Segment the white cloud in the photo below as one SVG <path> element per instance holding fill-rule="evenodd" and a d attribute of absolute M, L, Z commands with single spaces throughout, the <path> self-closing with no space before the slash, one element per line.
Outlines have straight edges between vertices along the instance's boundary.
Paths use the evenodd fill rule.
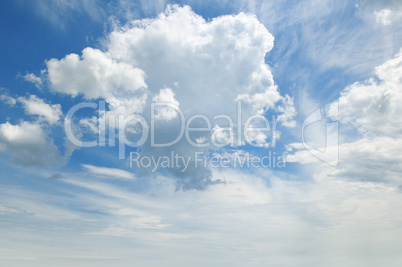
<path fill-rule="evenodd" d="M 25 81 L 33 83 L 38 89 L 40 89 L 42 84 L 42 78 L 39 77 L 32 73 L 29 73 L 23 76 L 21 76 Z"/>
<path fill-rule="evenodd" d="M 25 113 L 31 115 L 35 115 L 39 116 L 40 120 L 46 121 L 50 124 L 54 124 L 58 122 L 61 118 L 63 114 L 61 109 L 61 105 L 59 104 L 55 104 L 51 105 L 46 103 L 43 99 L 41 99 L 34 95 L 30 95 L 29 98 L 25 98 L 21 97 L 18 98 L 18 101 L 22 103 L 24 107 Z"/>
<path fill-rule="evenodd" d="M 52 59 L 47 62 L 47 69 L 50 86 L 53 91 L 74 96 L 81 94 L 87 99 L 105 98 L 106 102 L 113 105 L 116 109 L 106 112 L 106 118 L 110 115 L 140 113 L 149 120 L 149 109 L 152 101 L 164 101 L 179 105 L 187 118 L 195 114 L 203 114 L 212 121 L 215 115 L 224 114 L 234 119 L 238 115 L 236 100 L 243 99 L 242 112 L 243 116 L 238 126 L 242 126 L 249 116 L 271 110 L 288 115 L 286 120 L 280 122 L 287 126 L 291 126 L 295 111 L 290 97 L 281 95 L 265 60 L 266 53 L 272 49 L 274 38 L 255 16 L 243 13 L 218 17 L 208 22 L 188 7 L 169 6 L 166 11 L 154 19 L 132 21 L 125 26 L 114 30 L 110 33 L 105 44 L 105 51 L 89 48 L 84 49 L 81 58 L 75 54 L 68 55 L 62 59 Z M 178 119 L 175 111 L 164 108 L 163 112 L 157 111 L 158 118 L 163 118 L 155 131 L 158 142 L 168 142 L 176 139 Z M 191 145 L 181 142 L 167 149 L 156 149 L 146 143 L 141 153 L 158 156 L 168 155 L 173 150 L 185 156 L 196 151 Z M 198 169 L 183 173 L 173 170 L 175 176 L 189 176 L 193 181 L 197 180 L 193 175 L 203 177 L 198 180 L 208 182 L 210 175 L 208 170 Z M 134 129 L 137 135 L 141 129 Z"/>
<path fill-rule="evenodd" d="M 286 127 L 293 128 L 296 126 L 296 121 L 292 119 L 296 116 L 297 112 L 294 106 L 294 99 L 287 95 L 282 100 L 283 105 L 279 105 L 275 108 L 282 114 L 281 117 L 277 119 L 279 120 L 283 120 L 282 125 Z"/>
<path fill-rule="evenodd" d="M 12 107 L 17 103 L 17 100 L 16 99 L 12 97 L 7 94 L 2 94 L 4 95 L 0 95 L 0 100 L 7 104 L 8 105 Z"/>
<path fill-rule="evenodd" d="M 402 111 L 402 107 L 400 104 L 402 100 L 402 51 L 393 58 L 375 69 L 377 77 L 370 79 L 363 83 L 356 83 L 346 88 L 341 94 L 339 101 L 339 108 L 340 112 L 339 120 L 344 123 L 352 123 L 360 132 L 371 135 L 376 135 L 393 137 L 397 137 L 402 134 L 401 126 L 402 120 L 399 115 Z"/>
<path fill-rule="evenodd" d="M 165 120 L 168 121 L 173 119 L 177 117 L 178 114 L 176 110 L 175 110 L 170 107 L 164 106 L 166 103 L 179 107 L 179 103 L 174 97 L 175 95 L 172 90 L 173 89 L 167 88 L 160 90 L 159 94 L 157 94 L 152 98 L 152 102 L 161 104 L 163 105 L 156 108 L 155 109 L 155 119 Z"/>
<path fill-rule="evenodd" d="M 160 266 L 162 260 L 165 266 L 189 265 L 194 266 L 209 266 L 219 264 L 244 267 L 245 257 L 248 265 L 259 266 L 268 262 L 273 265 L 292 266 L 297 262 L 304 266 L 322 266 L 375 266 L 379 265 L 394 266 L 401 260 L 399 250 L 401 228 L 399 223 L 402 218 L 401 195 L 398 188 L 369 182 L 346 182 L 335 179 L 324 179 L 313 182 L 280 179 L 270 171 L 247 173 L 231 170 L 213 172 L 213 179 L 225 177 L 225 183 L 214 185 L 203 191 L 176 191 L 171 180 L 161 177 L 148 178 L 153 187 L 141 193 L 136 192 L 137 184 L 114 184 L 85 179 L 83 174 L 66 174 L 66 179 L 45 183 L 44 192 L 49 187 L 63 192 L 56 191 L 49 202 L 49 194 L 33 191 L 20 187 L 0 188 L 0 201 L 5 218 L 15 223 L 3 225 L 5 242 L 0 251 L 7 251 L 7 258 L 3 257 L 2 261 L 16 263 L 19 258 L 29 259 L 32 266 L 54 265 L 61 266 L 66 262 L 79 266 L 86 266 L 89 260 L 101 262 L 101 266 L 108 266 L 110 259 L 122 265 L 137 265 Z M 25 244 L 26 252 L 16 249 L 22 237 L 30 237 Z M 55 187 L 53 183 L 62 183 L 64 187 Z M 153 262 L 156 253 L 161 260 Z M 56 237 L 60 240 L 56 245 L 52 242 Z M 14 211 L 22 211 L 17 217 Z M 71 244 L 79 240 L 71 250 Z M 51 249 L 53 257 L 48 257 Z"/>
<path fill-rule="evenodd" d="M 128 94 L 137 91 L 144 93 L 143 89 L 148 89 L 147 94 L 156 95 L 161 88 L 174 88 L 176 99 L 185 110 L 216 114 L 233 112 L 236 107 L 233 103 L 236 99 L 243 99 L 248 104 L 249 112 L 260 112 L 265 109 L 272 108 L 282 99 L 275 84 L 271 73 L 264 61 L 265 54 L 273 48 L 273 37 L 263 25 L 252 15 L 241 14 L 234 16 L 221 16 L 208 23 L 188 7 L 171 6 L 155 20 L 132 21 L 132 25 L 117 29 L 110 33 L 106 52 L 90 48 L 83 49 L 82 60 L 77 54 L 71 54 L 60 60 L 54 59 L 47 62 L 50 83 L 54 91 L 75 96 L 81 92 L 88 99 L 105 98 L 109 102 L 137 98 L 144 95 Z M 213 97 L 220 105 L 212 105 L 209 97 Z M 142 111 L 139 107 L 136 112 Z M 146 75 L 146 85 L 144 81 Z"/>
<path fill-rule="evenodd" d="M 102 167 L 85 164 L 81 165 L 91 173 L 96 174 L 102 176 L 106 176 L 117 179 L 122 179 L 131 180 L 135 178 L 134 174 L 124 170 L 119 169 Z"/>
<path fill-rule="evenodd" d="M 371 0 L 365 0 L 361 5 L 362 10 L 368 13 L 372 12 L 369 17 L 370 19 L 374 19 L 376 23 L 386 26 L 396 25 L 402 18 L 402 5 L 400 1 L 394 0 L 383 0 L 379 1 Z"/>
<path fill-rule="evenodd" d="M 212 129 L 211 140 L 213 142 L 219 147 L 222 147 L 228 144 L 233 144 L 234 140 L 233 134 L 234 136 L 234 134 L 231 128 L 223 127 L 218 126 L 220 125 L 214 125 L 216 126 Z"/>
<path fill-rule="evenodd" d="M 346 141 L 348 131 L 339 137 L 342 142 L 338 147 L 332 146 L 326 147 L 327 153 L 334 154 L 339 149 L 339 166 L 335 168 L 330 168 L 324 163 L 319 175 L 321 177 L 337 178 L 347 180 L 359 180 L 391 183 L 395 185 L 401 184 L 400 177 L 402 159 L 399 152 L 402 148 L 401 136 L 402 131 L 400 126 L 402 122 L 400 116 L 402 109 L 400 104 L 402 100 L 402 53 L 399 53 L 392 59 L 377 67 L 376 72 L 377 77 L 371 78 L 364 82 L 358 82 L 345 88 L 339 99 L 339 121 L 345 126 L 352 124 L 361 134 L 352 140 Z M 307 152 L 301 144 L 294 144 L 290 146 L 299 151 L 288 157 L 288 161 L 304 163 L 318 162 L 315 158 Z M 333 104 L 328 111 L 331 115 L 338 104 Z"/>
<path fill-rule="evenodd" d="M 90 48 L 85 48 L 82 53 L 82 58 L 75 54 L 71 54 L 60 60 L 52 59 L 47 62 L 48 75 L 53 91 L 70 95 L 74 97 L 81 93 L 87 99 L 92 99 L 103 98 L 110 103 L 123 106 L 126 112 L 141 112 L 145 101 L 144 94 L 145 84 L 143 71 L 123 62 L 118 62 L 105 53 L 99 50 Z"/>
<path fill-rule="evenodd" d="M 45 166 L 61 164 L 65 161 L 65 158 L 61 157 L 56 146 L 48 140 L 48 136 L 44 131 L 39 124 L 27 122 L 22 122 L 18 125 L 14 125 L 7 122 L 0 125 L 0 152 L 10 154 L 12 162 L 22 165 L 38 165 Z"/>
<path fill-rule="evenodd" d="M 348 0 L 340 0 L 336 2 L 329 0 L 310 0 L 294 2 L 290 1 L 249 1 L 239 0 L 233 1 L 236 8 L 257 14 L 258 18 L 275 35 L 279 37 L 275 40 L 276 51 L 272 55 L 271 61 L 275 68 L 277 75 L 285 77 L 294 84 L 295 88 L 304 88 L 304 91 L 319 85 L 323 91 L 333 81 L 341 83 L 351 74 L 363 75 L 363 77 L 367 77 L 374 67 L 391 58 L 400 48 L 402 39 L 400 24 L 395 22 L 386 30 L 376 24 L 373 12 L 388 9 L 392 10 L 392 15 L 402 8 L 401 1 L 379 1 L 375 0 L 363 1 L 356 6 Z M 315 78 L 335 69 L 341 71 L 343 79 L 333 76 L 328 78 L 326 83 L 314 84 L 321 80 Z M 348 14 L 343 20 L 339 19 L 340 14 Z M 317 63 L 321 68 L 315 68 Z M 331 90 L 326 95 L 331 96 Z M 289 72 L 293 74 L 287 76 Z M 313 67 L 308 66 L 312 63 Z"/>
<path fill-rule="evenodd" d="M 380 11 L 374 11 L 374 13 L 373 13 L 376 19 L 376 22 L 385 25 L 390 25 L 391 23 L 391 17 L 390 19 L 391 13 L 392 11 L 388 9 L 384 9 Z"/>
<path fill-rule="evenodd" d="M 111 265 L 166 266 L 258 266 L 269 265 L 292 266 L 296 263 L 302 266 L 398 266 L 402 259 L 400 251 L 401 242 L 402 199 L 400 177 L 402 171 L 400 115 L 402 72 L 402 58 L 401 54 L 376 69 L 377 77 L 350 86 L 343 91 L 339 100 L 340 120 L 344 125 L 353 124 L 361 135 L 341 144 L 341 164 L 336 168 L 321 167 L 314 179 L 309 179 L 314 168 L 309 166 L 304 172 L 298 169 L 296 175 L 268 170 L 213 170 L 209 173 L 202 169 L 191 170 L 182 182 L 184 189 L 202 188 L 206 190 L 178 190 L 176 181 L 158 174 L 144 175 L 143 179 L 136 179 L 132 173 L 123 170 L 83 164 L 86 173 L 55 175 L 50 181 L 48 170 L 44 170 L 43 181 L 37 175 L 19 169 L 19 184 L 29 185 L 35 177 L 39 185 L 30 190 L 25 186 L 0 186 L 0 212 L 2 223 L 1 262 L 6 265 L 35 266 L 87 266 L 89 261 L 101 266 Z M 86 99 L 106 98 L 107 102 L 117 104 L 116 113 L 142 112 L 153 99 L 179 104 L 187 114 L 204 113 L 210 117 L 219 113 L 235 114 L 234 99 L 241 98 L 245 101 L 245 114 L 264 112 L 268 107 L 291 118 L 296 115 L 292 98 L 280 95 L 269 70 L 262 59 L 268 49 L 263 41 L 272 39 L 253 16 L 245 15 L 222 17 L 208 23 L 187 9 L 172 10 L 156 19 L 133 22 L 137 26 L 116 30 L 113 34 L 119 35 L 119 40 L 111 40 L 106 51 L 86 49 L 82 58 L 75 56 L 53 61 L 53 91 L 75 96 L 81 93 Z M 17 126 L 9 123 L 0 124 L 0 151 L 11 155 L 13 161 L 22 164 L 47 164 L 59 157 L 47 134 L 44 123 L 21 122 Z M 42 120 L 55 121 L 56 116 L 47 116 L 39 111 L 37 107 L 54 107 L 34 96 L 20 100 L 33 103 L 26 113 L 39 115 Z M 166 119 L 157 137 L 172 137 L 176 116 L 163 111 L 160 115 Z M 122 80 L 133 78 L 120 69 L 144 71 L 135 81 L 143 81 L 146 86 L 134 90 Z M 180 143 L 172 148 L 155 150 L 146 146 L 142 153 L 167 154 L 173 149 L 193 154 L 192 148 Z M 311 1 L 302 9 L 311 16 L 311 3 L 317 2 L 321 17 L 328 14 L 325 1 Z M 292 155 L 294 162 L 309 163 L 313 158 L 305 150 Z M 81 119 L 80 123 L 97 133 L 98 121 L 94 117 Z M 253 139 L 261 143 L 267 142 L 267 137 L 257 133 Z M 330 55 L 332 60 L 345 50 L 338 50 Z M 16 105 L 12 97 L 4 97 L 4 101 Z M 70 87 L 67 77 L 72 77 L 76 87 Z M 224 141 L 232 136 L 223 134 L 217 137 Z M 299 151 L 303 144 L 293 144 L 292 148 Z M 284 126 L 294 126 L 294 121 L 285 121 Z M 242 3 L 257 6 L 258 0 Z M 209 141 L 204 137 L 198 137 L 200 143 Z M 5 163 L 1 172 L 8 176 Z M 352 53 L 349 49 L 340 62 Z M 18 249 L 24 239 L 24 250 Z M 216 124 L 214 130 L 224 128 Z M 214 184 L 206 189 L 204 184 Z"/>
<path fill-rule="evenodd" d="M 81 125 L 85 128 L 86 128 L 92 133 L 98 133 L 99 131 L 99 119 L 94 116 L 90 118 L 85 118 L 80 120 L 79 123 L 79 125 Z"/>
<path fill-rule="evenodd" d="M 92 20 L 98 21 L 105 16 L 105 8 L 100 0 L 87 0 L 83 1 L 75 0 L 41 0 L 36 3 L 30 1 L 24 0 L 17 0 L 20 5 L 26 6 L 37 13 L 40 16 L 49 21 L 53 25 L 58 27 L 64 30 L 66 22 L 73 20 L 74 15 L 80 14 L 84 14 Z"/>

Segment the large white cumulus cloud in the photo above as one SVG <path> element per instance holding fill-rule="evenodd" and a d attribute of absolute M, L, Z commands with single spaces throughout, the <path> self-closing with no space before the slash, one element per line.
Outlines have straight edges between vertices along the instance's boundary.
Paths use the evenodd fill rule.
<path fill-rule="evenodd" d="M 179 106 L 186 116 L 201 114 L 212 120 L 214 116 L 221 114 L 236 118 L 238 106 L 236 101 L 243 101 L 243 118 L 237 125 L 242 126 L 250 115 L 259 114 L 265 115 L 268 110 L 284 115 L 288 118 L 281 121 L 283 126 L 293 126 L 292 119 L 295 114 L 292 97 L 281 95 L 265 59 L 266 54 L 273 48 L 274 38 L 254 15 L 241 13 L 237 15 L 223 16 L 208 21 L 193 12 L 190 7 L 168 6 L 165 12 L 154 19 L 146 19 L 133 21 L 123 27 L 117 28 L 109 34 L 103 51 L 91 48 L 84 49 L 82 55 L 71 54 L 62 59 L 52 59 L 47 62 L 48 77 L 52 91 L 74 96 L 80 94 L 87 99 L 104 99 L 116 108 L 108 114 L 129 114 L 138 113 L 148 118 L 150 105 L 157 100 Z M 159 111 L 158 118 L 164 119 L 156 133 L 156 138 L 162 141 L 175 139 L 178 120 L 173 111 L 165 108 Z M 167 155 L 173 150 L 184 155 L 193 153 L 194 149 L 188 144 L 180 142 L 167 149 L 154 149 L 146 142 L 144 152 L 153 155 Z M 211 124 L 211 130 L 226 126 L 221 121 Z M 270 139 L 265 134 L 263 140 L 258 140 L 259 144 L 269 145 Z M 200 170 L 188 170 L 189 176 L 204 172 Z M 206 140 L 207 136 L 194 136 L 199 140 Z"/>
<path fill-rule="evenodd" d="M 144 21 L 134 21 L 133 26 L 114 31 L 110 35 L 110 42 L 108 46 L 108 54 L 120 61 L 128 63 L 145 71 L 150 91 L 154 93 L 164 86 L 173 87 L 177 84 L 175 89 L 178 101 L 183 104 L 183 109 L 197 111 L 227 112 L 236 98 L 240 97 L 248 100 L 253 109 L 258 110 L 268 107 L 273 107 L 281 98 L 273 80 L 272 75 L 264 61 L 265 54 L 272 49 L 274 38 L 262 24 L 252 15 L 240 14 L 236 16 L 225 16 L 216 18 L 210 22 L 206 22 L 203 18 L 193 13 L 189 7 L 170 7 L 167 11 L 154 20 Z M 221 105 L 228 102 L 230 106 Z"/>
<path fill-rule="evenodd" d="M 216 18 L 210 22 L 206 22 L 202 17 L 197 15 L 188 7 L 169 6 L 166 11 L 153 20 L 147 19 L 134 21 L 128 26 L 117 29 L 110 33 L 106 51 L 89 48 L 84 49 L 81 59 L 77 54 L 71 54 L 60 60 L 54 59 L 47 62 L 49 78 L 53 91 L 74 95 L 81 93 L 88 99 L 101 97 L 109 100 L 114 97 L 117 101 L 130 97 L 139 97 L 128 94 L 138 90 L 142 91 L 146 89 L 147 95 L 153 95 L 166 86 L 173 88 L 178 100 L 186 110 L 220 113 L 228 113 L 237 106 L 231 104 L 237 99 L 243 99 L 252 111 L 262 112 L 268 108 L 274 108 L 278 101 L 284 100 L 275 84 L 271 73 L 264 60 L 265 54 L 272 49 L 274 38 L 255 16 L 241 13 L 235 16 L 224 16 Z"/>

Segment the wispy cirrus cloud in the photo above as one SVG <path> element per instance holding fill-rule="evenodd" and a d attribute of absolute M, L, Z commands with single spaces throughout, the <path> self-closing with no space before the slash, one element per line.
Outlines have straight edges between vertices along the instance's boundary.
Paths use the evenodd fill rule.
<path fill-rule="evenodd" d="M 295 261 L 304 264 L 315 263 L 328 266 L 367 266 L 368 262 L 380 261 L 385 265 L 391 265 L 401 260 L 395 245 L 395 234 L 402 232 L 397 219 L 401 217 L 401 195 L 397 187 L 367 182 L 350 182 L 333 179 L 319 179 L 315 182 L 287 181 L 276 176 L 272 173 L 252 172 L 245 173 L 233 170 L 217 170 L 213 177 L 226 177 L 226 183 L 214 185 L 203 191 L 176 191 L 173 180 L 162 176 L 152 178 L 154 186 L 147 191 L 138 192 L 135 188 L 139 183 L 118 185 L 105 180 L 101 182 L 90 179 L 83 173 L 65 173 L 65 178 L 55 181 L 44 178 L 43 191 L 48 187 L 53 188 L 52 194 L 35 192 L 21 188 L 0 189 L 0 208 L 6 221 L 11 223 L 2 234 L 5 239 L 0 251 L 9 252 L 3 262 L 23 263 L 22 259 L 30 259 L 30 265 L 35 266 L 45 263 L 62 266 L 66 264 L 85 265 L 88 260 L 107 265 L 112 262 L 124 265 L 134 262 L 143 262 L 150 266 L 157 266 L 161 263 L 150 261 L 149 250 L 163 260 L 165 265 L 172 266 L 185 263 L 197 266 L 225 263 L 234 266 L 243 266 L 245 257 L 249 264 L 258 266 L 262 263 L 271 262 L 285 266 L 294 266 Z M 32 236 L 25 244 L 26 251 L 12 249 L 21 237 Z M 369 252 L 373 256 L 368 259 L 360 256 Z M 55 244 L 49 241 L 56 237 L 61 240 Z M 335 264 L 328 254 L 339 259 Z M 178 253 L 188 255 L 183 257 L 177 257 Z M 48 254 L 49 248 L 53 251 L 52 256 Z M 20 231 L 9 231 L 16 228 Z"/>
<path fill-rule="evenodd" d="M 103 167 L 95 166 L 86 164 L 82 164 L 83 167 L 90 173 L 95 174 L 100 177 L 105 176 L 103 177 L 108 177 L 116 179 L 124 179 L 131 180 L 135 179 L 135 177 L 133 173 L 119 169 Z"/>
<path fill-rule="evenodd" d="M 83 14 L 88 15 L 90 19 L 101 22 L 101 20 L 105 18 L 106 15 L 105 8 L 103 1 L 97 0 L 85 0 L 81 1 L 77 0 L 40 0 L 35 2 L 24 0 L 18 0 L 17 3 L 22 6 L 26 6 L 31 9 L 35 11 L 37 15 L 48 21 L 55 26 L 62 29 L 65 29 L 65 23 L 72 21 L 77 14 Z"/>

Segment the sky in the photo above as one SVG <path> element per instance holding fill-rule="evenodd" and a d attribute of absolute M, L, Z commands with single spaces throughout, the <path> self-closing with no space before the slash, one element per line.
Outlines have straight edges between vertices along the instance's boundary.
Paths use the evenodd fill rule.
<path fill-rule="evenodd" d="M 402 118 L 402 3 L 396 0 L 320 1 L 225 0 L 183 1 L 153 0 L 83 0 L 17 0 L 0 2 L 0 115 L 0 259 L 4 266 L 374 266 L 399 266 L 402 262 L 399 248 L 402 244 L 402 156 Z"/>

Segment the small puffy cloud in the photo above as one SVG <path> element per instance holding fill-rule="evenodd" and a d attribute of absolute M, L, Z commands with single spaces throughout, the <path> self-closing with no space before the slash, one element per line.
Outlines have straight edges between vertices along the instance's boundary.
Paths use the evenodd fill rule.
<path fill-rule="evenodd" d="M 211 136 L 211 140 L 216 146 L 220 147 L 224 146 L 228 144 L 233 144 L 234 140 L 233 138 L 234 138 L 233 133 L 231 128 L 223 127 L 219 127 L 221 126 L 217 125 L 213 128 Z"/>
<path fill-rule="evenodd" d="M 99 131 L 99 119 L 93 116 L 94 117 L 89 118 L 85 118 L 80 120 L 78 124 L 89 130 L 89 132 L 94 133 L 98 133 Z"/>
<path fill-rule="evenodd" d="M 102 167 L 85 164 L 81 165 L 89 172 L 93 174 L 104 176 L 117 179 L 121 179 L 130 180 L 135 179 L 135 178 L 134 174 L 124 170 L 113 168 Z"/>
<path fill-rule="evenodd" d="M 45 121 L 51 124 L 56 124 L 60 120 L 63 115 L 60 104 L 49 104 L 44 101 L 46 100 L 41 99 L 34 95 L 30 95 L 27 97 L 22 97 L 14 98 L 6 94 L 2 94 L 4 95 L 0 95 L 0 100 L 10 106 L 16 106 L 17 102 L 22 104 L 26 114 L 31 115 L 38 116 L 40 121 Z"/>
<path fill-rule="evenodd" d="M 244 133 L 246 141 L 254 146 L 263 147 L 263 146 L 267 147 L 269 146 L 268 137 L 274 135 L 269 127 L 268 121 L 264 126 L 264 123 L 256 121 L 253 122 L 255 123 L 248 125 L 248 127 L 244 129 L 245 133 Z"/>
<path fill-rule="evenodd" d="M 39 77 L 32 73 L 29 73 L 23 76 L 21 76 L 25 81 L 33 83 L 38 89 L 40 89 L 42 84 L 42 78 Z"/>
<path fill-rule="evenodd" d="M 376 22 L 386 26 L 389 25 L 390 25 L 399 20 L 402 18 L 402 9 L 398 10 L 383 9 L 383 10 L 378 11 L 374 11 L 373 14 L 376 20 Z"/>
<path fill-rule="evenodd" d="M 63 163 L 65 159 L 59 155 L 58 148 L 52 143 L 50 141 L 47 135 L 39 124 L 28 122 L 22 122 L 18 125 L 14 125 L 7 122 L 0 125 L 0 152 L 10 154 L 11 156 L 11 161 L 17 164 L 24 165 L 37 165 L 46 166 Z"/>
<path fill-rule="evenodd" d="M 362 10 L 367 10 L 372 13 L 372 19 L 374 16 L 375 22 L 387 26 L 395 24 L 402 19 L 402 2 L 397 0 L 380 0 L 382 1 L 374 0 L 366 0 L 361 4 Z"/>
<path fill-rule="evenodd" d="M 281 114 L 279 118 L 276 119 L 279 120 L 284 127 L 292 128 L 296 126 L 296 122 L 293 118 L 296 116 L 297 112 L 294 106 L 294 102 L 292 98 L 288 95 L 287 95 L 280 101 L 282 101 L 282 105 L 278 105 L 276 108 L 279 112 Z"/>
<path fill-rule="evenodd" d="M 13 163 L 26 166 L 30 165 L 43 166 L 57 166 L 64 165 L 73 152 L 76 148 L 69 143 L 65 142 L 61 147 L 56 146 L 53 139 L 56 136 L 52 135 L 54 128 L 60 126 L 59 122 L 62 118 L 63 114 L 60 104 L 51 104 L 47 103 L 42 99 L 34 95 L 23 97 L 14 98 L 6 94 L 2 94 L 0 99 L 11 106 L 15 106 L 18 102 L 24 110 L 25 114 L 35 116 L 35 120 L 31 121 L 26 121 L 20 120 L 19 124 L 14 124 L 7 122 L 0 124 L 0 153 L 4 153 L 10 155 Z"/>
<path fill-rule="evenodd" d="M 46 103 L 43 99 L 41 99 L 34 95 L 31 95 L 27 98 L 20 97 L 19 96 L 18 101 L 23 104 L 24 108 L 26 114 L 39 116 L 40 120 L 46 121 L 50 124 L 54 124 L 58 122 L 62 116 L 63 114 L 61 110 L 61 105 L 59 104 L 55 104 L 51 105 Z"/>
<path fill-rule="evenodd" d="M 27 122 L 23 122 L 19 125 L 13 125 L 8 122 L 0 125 L 0 129 L 1 135 L 2 140 L 12 143 L 21 143 L 26 141 L 31 143 L 35 143 L 42 144 L 45 136 L 42 130 L 39 125 Z M 32 138 L 28 138 L 30 133 L 32 134 Z"/>
<path fill-rule="evenodd" d="M 159 94 L 155 95 L 152 99 L 154 103 L 160 104 L 160 106 L 156 107 L 155 110 L 155 119 L 164 120 L 168 121 L 173 119 L 177 117 L 178 113 L 172 107 L 168 107 L 172 105 L 176 107 L 179 107 L 179 103 L 174 97 L 175 95 L 172 90 L 173 89 L 167 88 L 160 90 Z M 165 104 L 169 104 L 170 105 L 165 105 Z"/>
<path fill-rule="evenodd" d="M 390 25 L 391 23 L 391 18 L 390 20 L 391 13 L 392 11 L 388 9 L 384 9 L 380 11 L 374 11 L 374 13 L 373 13 L 376 19 L 376 22 L 385 25 Z"/>
<path fill-rule="evenodd" d="M 82 53 L 82 58 L 76 54 L 71 54 L 60 60 L 52 59 L 47 62 L 47 67 L 48 77 L 53 91 L 70 95 L 74 97 L 81 93 L 87 99 L 92 99 L 103 98 L 110 103 L 124 106 L 129 112 L 141 112 L 144 104 L 143 92 L 146 87 L 144 80 L 145 76 L 143 71 L 128 64 L 123 62 L 118 62 L 112 58 L 108 54 L 96 49 L 90 48 L 85 48 Z"/>
<path fill-rule="evenodd" d="M 7 94 L 2 94 L 4 95 L 0 95 L 0 100 L 4 102 L 6 104 L 12 107 L 13 106 L 17 103 L 17 100 L 16 99 L 12 97 Z"/>
<path fill-rule="evenodd" d="M 250 137 L 251 141 L 256 142 L 256 144 L 261 145 L 266 144 L 266 139 L 268 138 L 266 134 L 262 132 L 258 132 L 260 131 L 256 132 L 253 132 Z"/>

